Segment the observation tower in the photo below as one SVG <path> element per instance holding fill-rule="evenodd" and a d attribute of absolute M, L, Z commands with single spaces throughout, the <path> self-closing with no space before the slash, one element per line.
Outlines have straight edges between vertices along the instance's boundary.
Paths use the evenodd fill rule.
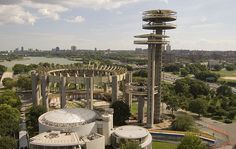
<path fill-rule="evenodd" d="M 165 31 L 171 29 L 175 29 L 176 25 L 167 22 L 175 21 L 176 19 L 176 12 L 175 12 L 171 10 L 148 10 L 143 13 L 143 15 L 142 19 L 144 23 L 142 27 L 143 29 L 152 31 L 152 33 L 135 36 L 135 38 L 141 38 L 144 40 L 135 40 L 133 44 L 137 44 L 148 45 L 148 79 L 147 88 L 148 92 L 147 107 L 147 127 L 153 127 L 153 124 L 156 123 L 160 122 L 161 118 L 160 108 L 161 104 L 161 82 L 162 60 L 162 51 L 164 50 L 164 46 L 169 43 L 169 42 L 165 39 L 169 37 L 165 35 Z"/>

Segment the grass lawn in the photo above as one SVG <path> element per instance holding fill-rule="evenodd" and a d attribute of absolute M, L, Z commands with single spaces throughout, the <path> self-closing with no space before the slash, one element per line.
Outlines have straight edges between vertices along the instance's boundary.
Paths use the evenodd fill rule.
<path fill-rule="evenodd" d="M 223 70 L 219 71 L 214 71 L 212 72 L 220 74 L 221 78 L 220 77 L 218 81 L 234 82 L 236 82 L 236 80 L 234 79 L 232 79 L 228 78 L 230 79 L 226 78 L 228 79 L 224 78 L 225 77 L 236 77 L 236 70 L 232 71 Z"/>
<path fill-rule="evenodd" d="M 176 149 L 177 148 L 177 144 L 173 144 L 164 142 L 160 142 L 154 141 L 156 142 L 152 142 L 152 148 L 155 149 Z"/>
<path fill-rule="evenodd" d="M 133 102 L 132 105 L 131 110 L 131 114 L 134 115 L 138 112 L 138 102 Z"/>
<path fill-rule="evenodd" d="M 131 114 L 135 116 L 138 112 L 138 102 L 132 102 L 131 113 Z M 148 110 L 147 109 L 146 103 L 144 106 L 144 111 Z"/>
<path fill-rule="evenodd" d="M 223 70 L 219 71 L 212 71 L 221 75 L 221 77 L 236 77 L 236 70 L 232 71 Z"/>

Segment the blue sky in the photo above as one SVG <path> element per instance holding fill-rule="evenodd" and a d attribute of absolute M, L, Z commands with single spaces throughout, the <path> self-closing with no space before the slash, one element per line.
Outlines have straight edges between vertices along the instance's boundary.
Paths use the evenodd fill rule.
<path fill-rule="evenodd" d="M 177 24 L 177 29 L 166 32 L 170 37 L 172 49 L 213 50 L 236 50 L 236 17 L 235 0 L 0 0 L 0 50 L 12 50 L 18 47 L 24 46 L 26 48 L 37 48 L 43 50 L 49 50 L 57 46 L 64 48 L 69 49 L 71 45 L 75 45 L 79 48 L 88 49 L 93 49 L 96 47 L 99 49 L 133 49 L 138 46 L 133 44 L 134 37 L 132 36 L 149 32 L 142 30 L 141 13 L 146 10 L 153 9 L 171 9 L 177 11 L 177 15 L 178 19 L 175 23 Z"/>

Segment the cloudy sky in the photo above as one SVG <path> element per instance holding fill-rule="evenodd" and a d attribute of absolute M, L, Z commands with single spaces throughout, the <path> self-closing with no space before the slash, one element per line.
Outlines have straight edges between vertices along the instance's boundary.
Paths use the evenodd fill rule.
<path fill-rule="evenodd" d="M 71 45 L 75 45 L 79 48 L 88 49 L 93 49 L 96 47 L 99 49 L 133 49 L 137 46 L 133 45 L 134 35 L 145 33 L 141 28 L 141 14 L 144 10 L 153 9 L 172 9 L 178 12 L 178 19 L 175 23 L 177 24 L 177 29 L 166 32 L 171 36 L 171 41 L 172 49 L 188 49 L 219 50 L 236 50 L 236 0 L 0 0 L 0 50 L 11 50 L 23 46 L 26 48 L 37 48 L 43 50 L 49 50 L 57 46 L 68 49 Z"/>

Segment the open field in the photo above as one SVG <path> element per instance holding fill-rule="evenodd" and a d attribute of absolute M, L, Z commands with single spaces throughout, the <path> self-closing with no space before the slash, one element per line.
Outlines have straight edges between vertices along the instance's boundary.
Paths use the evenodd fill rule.
<path fill-rule="evenodd" d="M 223 70 L 219 71 L 214 71 L 214 73 L 217 73 L 221 75 L 220 79 L 218 80 L 221 81 L 232 82 L 236 82 L 236 70 L 232 71 Z"/>
<path fill-rule="evenodd" d="M 152 148 L 155 149 L 176 149 L 177 148 L 177 144 L 173 144 L 164 142 L 160 142 L 157 141 L 153 142 L 152 143 Z"/>

